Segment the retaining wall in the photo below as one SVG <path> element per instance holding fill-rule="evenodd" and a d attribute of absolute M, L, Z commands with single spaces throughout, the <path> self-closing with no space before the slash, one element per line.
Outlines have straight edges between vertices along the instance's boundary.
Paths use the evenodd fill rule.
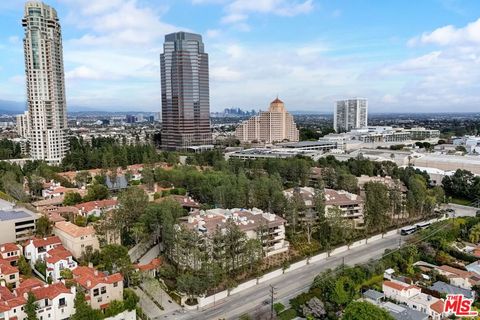
<path fill-rule="evenodd" d="M 253 279 L 253 280 L 248 281 L 240 284 L 236 287 L 230 291 L 230 295 L 237 293 L 252 287 L 256 285 L 257 283 L 257 279 Z"/>
<path fill-rule="evenodd" d="M 279 276 L 283 274 L 283 270 L 281 269 L 279 269 L 272 272 L 266 274 L 259 278 L 258 279 L 258 283 L 261 283 L 269 280 Z"/>
<path fill-rule="evenodd" d="M 343 247 L 339 247 L 331 251 L 330 256 L 333 256 L 340 253 L 344 252 L 348 250 L 348 247 L 346 246 L 341 246 Z"/>
<path fill-rule="evenodd" d="M 307 260 L 304 260 L 291 264 L 289 268 L 285 270 L 285 273 L 295 270 L 307 265 Z"/>

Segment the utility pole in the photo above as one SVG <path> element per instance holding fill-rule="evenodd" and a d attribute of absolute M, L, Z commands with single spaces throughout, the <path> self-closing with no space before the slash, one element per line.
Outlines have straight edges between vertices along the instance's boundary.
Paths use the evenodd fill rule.
<path fill-rule="evenodd" d="M 276 293 L 275 290 L 277 289 L 272 285 L 270 285 L 270 299 L 271 297 L 270 306 L 270 319 L 273 319 L 274 317 L 274 297 Z"/>

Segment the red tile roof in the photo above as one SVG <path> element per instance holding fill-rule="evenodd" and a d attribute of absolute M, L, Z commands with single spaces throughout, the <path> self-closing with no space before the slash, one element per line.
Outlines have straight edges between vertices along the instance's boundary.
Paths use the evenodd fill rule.
<path fill-rule="evenodd" d="M 160 259 L 159 258 L 155 258 L 147 264 L 142 264 L 144 265 L 139 264 L 135 265 L 135 268 L 141 271 L 148 271 L 157 269 L 161 264 L 162 263 Z"/>
<path fill-rule="evenodd" d="M 10 264 L 10 261 L 9 261 L 2 259 L 0 261 L 0 274 L 11 275 L 9 274 L 14 274 L 19 272 L 18 268 L 15 267 Z"/>
<path fill-rule="evenodd" d="M 420 288 L 414 285 L 402 284 L 397 282 L 389 281 L 384 281 L 383 284 L 394 289 L 402 291 L 404 290 L 408 290 L 413 288 L 420 289 Z"/>
<path fill-rule="evenodd" d="M 442 300 L 438 300 L 430 306 L 430 308 L 439 314 L 442 314 L 444 311 L 444 302 Z"/>
<path fill-rule="evenodd" d="M 62 246 L 59 246 L 47 252 L 47 256 L 48 256 L 46 260 L 48 263 L 55 263 L 61 260 L 68 260 L 69 257 L 72 257 L 72 254 Z"/>
<path fill-rule="evenodd" d="M 55 229 L 57 229 L 75 238 L 77 238 L 83 236 L 91 235 L 95 234 L 95 230 L 94 230 L 93 226 L 81 227 L 74 224 L 70 222 L 64 221 L 60 221 L 55 224 Z"/>
<path fill-rule="evenodd" d="M 28 278 L 20 283 L 19 287 L 16 289 L 15 290 L 17 294 L 17 296 L 23 296 L 25 292 L 26 293 L 30 291 L 32 291 L 32 289 L 37 287 L 41 287 L 45 285 L 43 282 L 36 278 Z"/>
<path fill-rule="evenodd" d="M 116 206 L 118 203 L 118 201 L 114 199 L 104 199 L 106 200 L 93 201 L 81 203 L 76 205 L 75 207 L 84 212 L 89 212 L 97 208 L 101 209 Z"/>
<path fill-rule="evenodd" d="M 49 299 L 51 300 L 58 296 L 58 295 L 66 293 L 71 293 L 71 291 L 61 282 L 57 282 L 57 283 L 46 286 L 35 288 L 32 291 L 32 292 L 37 300 L 45 299 Z"/>
<path fill-rule="evenodd" d="M 16 244 L 12 243 L 5 243 L 0 245 L 0 252 L 3 253 L 12 252 L 20 250 L 20 249 Z"/>
<path fill-rule="evenodd" d="M 39 247 L 43 247 L 49 245 L 53 245 L 57 244 L 60 245 L 62 244 L 60 238 L 57 236 L 50 236 L 52 237 L 42 238 L 44 239 L 38 238 L 33 239 L 33 243 L 34 247 L 38 248 Z"/>
<path fill-rule="evenodd" d="M 120 273 L 116 273 L 111 275 L 106 275 L 102 272 L 90 267 L 80 266 L 75 269 L 72 272 L 74 276 L 74 280 L 83 287 L 87 289 L 90 289 L 102 283 L 108 284 L 112 284 L 116 282 L 123 281 L 123 277 Z"/>
<path fill-rule="evenodd" d="M 437 268 L 441 270 L 443 270 L 442 271 L 456 275 L 463 278 L 467 278 L 471 276 L 472 274 L 473 273 L 464 270 L 458 269 L 447 265 L 443 265 Z"/>

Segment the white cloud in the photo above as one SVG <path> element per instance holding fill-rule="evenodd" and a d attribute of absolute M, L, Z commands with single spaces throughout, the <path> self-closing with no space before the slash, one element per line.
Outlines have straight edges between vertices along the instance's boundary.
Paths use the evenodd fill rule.
<path fill-rule="evenodd" d="M 415 37 L 409 40 L 408 44 L 412 46 L 419 44 L 431 44 L 444 46 L 459 45 L 465 45 L 480 44 L 480 17 L 479 19 L 466 25 L 465 27 L 459 28 L 454 27 L 456 26 L 449 25 L 441 27 L 431 32 L 427 32 L 422 34 L 421 36 Z"/>
<path fill-rule="evenodd" d="M 232 24 L 235 29 L 242 31 L 249 31 L 250 27 L 246 22 L 248 19 L 250 14 L 272 14 L 282 16 L 291 17 L 311 12 L 314 8 L 314 0 L 192 0 L 192 4 L 219 4 L 224 6 L 225 15 L 222 18 L 220 22 L 223 24 Z"/>
<path fill-rule="evenodd" d="M 221 23 L 225 24 L 236 23 L 244 21 L 248 18 L 248 16 L 244 14 L 233 13 L 225 16 L 221 19 Z"/>

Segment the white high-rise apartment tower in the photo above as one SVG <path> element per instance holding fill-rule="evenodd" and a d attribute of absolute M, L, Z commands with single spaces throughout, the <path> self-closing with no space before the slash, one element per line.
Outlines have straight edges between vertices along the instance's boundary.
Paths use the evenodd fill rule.
<path fill-rule="evenodd" d="M 337 101 L 335 105 L 334 116 L 334 128 L 336 132 L 344 132 L 352 130 L 350 129 L 362 128 L 367 127 L 368 117 L 368 104 L 367 99 L 359 98 L 351 99 Z"/>
<path fill-rule="evenodd" d="M 57 13 L 55 9 L 43 3 L 35 1 L 28 1 L 25 6 L 25 13 L 22 23 L 25 32 L 24 41 L 24 48 L 27 90 L 29 131 L 28 138 L 30 145 L 30 156 L 34 159 L 45 160 L 53 164 L 59 164 L 67 151 L 67 143 L 65 133 L 67 126 L 67 121 L 65 91 L 61 30 Z"/>

